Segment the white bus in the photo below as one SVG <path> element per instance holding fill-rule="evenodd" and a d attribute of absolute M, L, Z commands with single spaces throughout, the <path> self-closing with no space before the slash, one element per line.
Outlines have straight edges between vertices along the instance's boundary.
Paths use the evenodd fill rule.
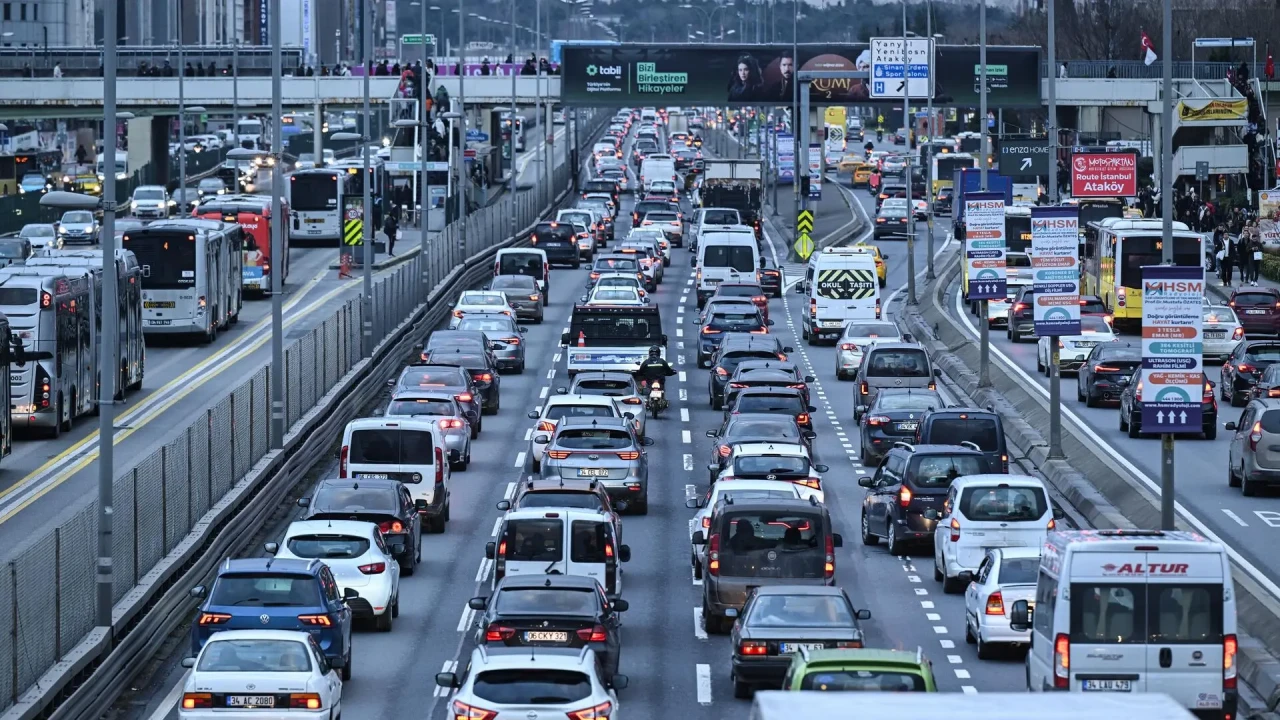
<path fill-rule="evenodd" d="M 71 429 L 75 418 L 93 412 L 96 405 L 97 356 L 94 352 L 93 304 L 94 298 L 89 279 L 83 272 L 55 267 L 11 267 L 0 270 L 0 311 L 8 317 L 13 330 L 24 345 L 32 350 L 49 354 L 48 358 L 10 368 L 11 402 L 11 421 L 14 428 L 38 428 L 53 437 Z"/>
<path fill-rule="evenodd" d="M 351 183 L 350 174 L 345 169 L 325 168 L 296 171 L 287 176 L 286 189 L 288 205 L 291 210 L 291 221 L 287 227 L 290 242 L 319 242 L 325 245 L 341 243 L 344 219 L 343 214 Z"/>
<path fill-rule="evenodd" d="M 237 321 L 242 305 L 243 230 L 238 224 L 202 219 L 182 219 L 156 222 L 123 235 L 122 246 L 134 253 L 141 268 L 144 333 L 167 334 L 196 334 L 211 344 L 216 339 L 218 331 Z"/>
<path fill-rule="evenodd" d="M 117 350 L 119 373 L 116 383 L 115 399 L 122 400 L 126 391 L 141 390 L 145 367 L 145 343 L 143 334 L 141 268 L 134 253 L 128 250 L 116 249 L 119 346 Z M 103 307 L 102 298 L 102 250 L 67 251 L 29 259 L 27 265 L 33 267 L 59 267 L 69 271 L 82 269 L 91 279 L 94 296 L 95 358 L 97 354 L 96 344 L 102 336 Z"/>

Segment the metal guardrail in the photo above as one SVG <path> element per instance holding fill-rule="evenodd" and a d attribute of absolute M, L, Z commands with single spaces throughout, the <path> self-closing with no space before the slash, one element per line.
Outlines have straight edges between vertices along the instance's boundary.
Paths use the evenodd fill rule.
<path fill-rule="evenodd" d="M 430 243 L 425 257 L 412 249 L 412 259 L 374 283 L 374 334 L 381 339 L 371 358 L 360 358 L 361 301 L 353 297 L 326 320 L 290 343 L 285 352 L 286 411 L 289 431 L 283 451 L 268 451 L 269 363 L 115 480 L 115 572 L 113 628 L 93 628 L 96 501 L 86 503 L 50 532 L 33 538 L 0 561 L 0 702 L 7 706 L 3 720 L 100 717 L 166 640 L 195 610 L 187 589 L 211 578 L 223 558 L 243 552 L 252 535 L 331 443 L 339 430 L 382 390 L 417 343 L 444 317 L 454 295 L 488 275 L 496 250 L 525 242 L 534 225 L 572 193 L 573 169 L 564 162 L 556 168 L 553 187 L 564 188 L 550 203 L 540 204 L 536 193 L 521 193 L 514 202 L 483 208 L 468 217 L 465 240 L 455 222 Z M 519 233 L 505 237 L 514 211 Z M 433 289 L 422 298 L 423 273 Z"/>

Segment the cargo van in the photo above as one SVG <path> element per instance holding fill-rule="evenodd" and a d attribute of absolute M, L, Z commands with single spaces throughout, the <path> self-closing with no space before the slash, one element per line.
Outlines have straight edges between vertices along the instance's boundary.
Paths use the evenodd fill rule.
<path fill-rule="evenodd" d="M 524 248 L 508 248 L 498 250 L 495 262 L 494 273 L 495 277 L 501 275 L 527 275 L 535 278 L 541 291 L 545 294 L 549 291 L 550 265 L 546 252 L 540 249 Z"/>
<path fill-rule="evenodd" d="M 1043 546 L 1035 601 L 1017 600 L 1011 607 L 1011 628 L 1020 631 L 1031 628 L 1031 644 L 1026 663 L 1028 689 L 1034 692 L 1062 691 L 1106 694 L 1157 693 L 1168 695 L 1200 718 L 1234 719 L 1237 709 L 1237 615 L 1230 563 L 1224 546 L 1189 531 L 1086 530 L 1049 533 Z"/>
<path fill-rule="evenodd" d="M 827 248 L 812 256 L 807 268 L 805 281 L 797 286 L 797 292 L 809 294 L 808 312 L 802 313 L 802 337 L 811 343 L 826 339 L 836 341 L 842 334 L 848 320 L 872 320 L 881 318 L 881 299 L 874 249 L 864 246 Z"/>
<path fill-rule="evenodd" d="M 699 238 L 695 266 L 697 308 L 702 308 L 722 282 L 757 282 L 760 256 L 753 234 L 746 227 L 724 226 L 720 228 L 704 227 Z"/>
<path fill-rule="evenodd" d="M 949 720 L 1078 720 L 1082 718 L 1122 718 L 1126 720 L 1192 720 L 1193 715 L 1179 708 L 1177 703 L 1165 696 L 1155 693 L 1081 695 L 1046 699 L 1033 697 L 1024 693 L 955 693 L 903 692 L 886 681 L 881 692 L 861 692 L 852 700 L 847 692 L 770 690 L 755 692 L 749 720 L 793 720 L 797 718 L 945 718 Z M 892 674 L 886 674 L 885 680 L 892 680 Z"/>
<path fill-rule="evenodd" d="M 663 156 L 651 155 L 643 161 L 639 175 L 639 182 L 641 189 L 648 191 L 650 184 L 656 181 L 669 181 L 681 185 L 675 166 L 674 160 L 669 156 Z"/>
<path fill-rule="evenodd" d="M 491 586 L 496 589 L 498 582 L 508 575 L 537 575 L 560 574 L 595 578 L 611 597 L 619 597 L 622 591 L 622 574 L 618 563 L 629 561 L 631 552 L 629 547 L 620 543 L 615 534 L 613 516 L 602 511 L 577 508 L 539 508 L 508 511 L 503 517 L 497 541 L 486 543 L 486 558 L 495 562 Z"/>
<path fill-rule="evenodd" d="M 339 477 L 359 479 L 364 478 L 397 480 L 408 489 L 426 529 L 430 532 L 442 533 L 449 518 L 450 463 L 461 461 L 458 450 L 448 450 L 443 435 L 436 420 L 401 418 L 361 418 L 349 422 L 344 430 L 340 452 Z"/>

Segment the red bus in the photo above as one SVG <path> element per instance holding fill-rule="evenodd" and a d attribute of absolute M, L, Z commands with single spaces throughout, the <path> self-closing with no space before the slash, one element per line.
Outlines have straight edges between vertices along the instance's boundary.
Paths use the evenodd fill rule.
<path fill-rule="evenodd" d="M 289 210 L 287 202 L 281 198 L 283 256 L 280 263 L 273 263 L 271 257 L 271 240 L 270 231 L 271 217 L 270 198 L 256 195 L 223 195 L 202 203 L 194 209 L 192 216 L 238 223 L 244 231 L 243 262 L 243 290 L 266 294 L 271 289 L 271 273 L 277 268 L 281 273 L 281 286 L 287 281 L 289 262 L 289 236 L 288 229 Z"/>

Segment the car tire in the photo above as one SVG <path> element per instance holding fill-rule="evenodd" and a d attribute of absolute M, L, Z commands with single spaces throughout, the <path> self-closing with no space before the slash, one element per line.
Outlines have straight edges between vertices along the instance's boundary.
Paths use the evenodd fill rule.
<path fill-rule="evenodd" d="M 645 492 L 643 497 L 640 502 L 634 505 L 633 508 L 632 514 L 643 516 L 648 514 L 649 508 L 647 498 L 647 492 Z"/>
<path fill-rule="evenodd" d="M 416 571 L 417 561 L 416 557 L 417 553 L 415 548 L 410 554 L 409 558 L 400 559 L 401 572 L 402 576 L 409 577 L 413 576 Z"/>
<path fill-rule="evenodd" d="M 388 609 L 381 615 L 375 617 L 375 626 L 377 631 L 385 633 L 391 632 L 393 628 L 394 620 L 392 609 Z"/>
<path fill-rule="evenodd" d="M 886 538 L 887 549 L 890 555 L 897 556 L 903 556 L 906 550 L 903 542 L 897 537 L 896 524 L 891 518 L 887 523 Z"/>
<path fill-rule="evenodd" d="M 1219 395 L 1221 400 L 1224 401 L 1230 402 L 1231 398 L 1231 394 L 1228 389 L 1230 386 L 1234 385 L 1234 380 L 1229 385 L 1225 376 L 1225 374 L 1220 380 L 1218 388 L 1219 388 Z"/>
<path fill-rule="evenodd" d="M 341 679 L 345 682 L 350 681 L 352 674 L 352 660 L 353 654 L 348 647 L 348 650 L 344 665 L 340 672 Z M 349 639 L 347 643 L 351 643 Z"/>
<path fill-rule="evenodd" d="M 942 581 L 942 587 L 944 594 L 959 594 L 963 592 L 967 586 L 958 578 L 951 578 L 946 576 L 944 570 Z"/>
<path fill-rule="evenodd" d="M 1228 470 L 1228 486 L 1232 488 L 1239 488 L 1242 482 L 1233 469 L 1229 465 Z"/>
<path fill-rule="evenodd" d="M 392 616 L 398 618 L 400 611 L 400 604 L 398 594 L 395 597 L 391 608 Z"/>
<path fill-rule="evenodd" d="M 964 636 L 967 644 L 976 644 L 976 638 L 969 624 L 967 616 L 965 622 Z"/>
<path fill-rule="evenodd" d="M 733 681 L 733 695 L 735 699 L 750 700 L 753 696 L 753 687 L 749 684 L 740 681 L 735 678 Z"/>
<path fill-rule="evenodd" d="M 1255 484 L 1251 482 L 1242 468 L 1240 483 L 1241 494 L 1246 497 L 1253 497 L 1256 493 L 1256 488 Z"/>
<path fill-rule="evenodd" d="M 933 569 L 934 580 L 938 582 L 943 582 L 945 579 L 945 575 L 938 563 L 937 557 L 935 552 L 934 556 Z"/>
<path fill-rule="evenodd" d="M 1087 407 L 1097 407 L 1099 403 L 1099 399 L 1095 397 L 1092 392 L 1088 392 L 1084 394 L 1084 401 Z"/>
<path fill-rule="evenodd" d="M 445 518 L 442 511 L 442 514 L 429 520 L 428 532 L 432 534 L 443 534 L 445 531 Z"/>
<path fill-rule="evenodd" d="M 1037 351 L 1036 366 L 1037 372 L 1042 373 L 1046 373 L 1047 369 L 1046 365 L 1043 361 L 1038 350 Z"/>
<path fill-rule="evenodd" d="M 724 406 L 724 395 L 717 397 L 714 393 L 710 393 L 710 402 L 712 410 L 723 410 Z"/>
<path fill-rule="evenodd" d="M 868 518 L 864 507 L 861 517 L 861 539 L 864 546 L 872 546 L 877 545 L 879 541 L 878 537 L 870 533 Z"/>
<path fill-rule="evenodd" d="M 1217 435 L 1217 427 L 1216 422 L 1207 428 L 1206 428 L 1203 434 L 1205 439 L 1211 441 L 1216 439 Z"/>
<path fill-rule="evenodd" d="M 1236 392 L 1232 389 L 1229 394 L 1229 402 L 1232 407 L 1244 407 L 1247 403 L 1247 398 L 1241 396 L 1241 394 Z"/>
<path fill-rule="evenodd" d="M 1134 422 L 1133 414 L 1130 415 L 1126 423 L 1126 428 L 1128 433 L 1128 437 L 1133 438 L 1140 438 L 1140 426 Z"/>
<path fill-rule="evenodd" d="M 526 368 L 526 362 L 522 359 L 519 364 L 515 367 L 514 373 L 518 375 L 523 374 Z"/>
<path fill-rule="evenodd" d="M 995 654 L 995 648 L 989 643 L 985 643 L 982 639 L 980 635 L 976 635 L 976 653 L 979 659 L 991 659 Z"/>

